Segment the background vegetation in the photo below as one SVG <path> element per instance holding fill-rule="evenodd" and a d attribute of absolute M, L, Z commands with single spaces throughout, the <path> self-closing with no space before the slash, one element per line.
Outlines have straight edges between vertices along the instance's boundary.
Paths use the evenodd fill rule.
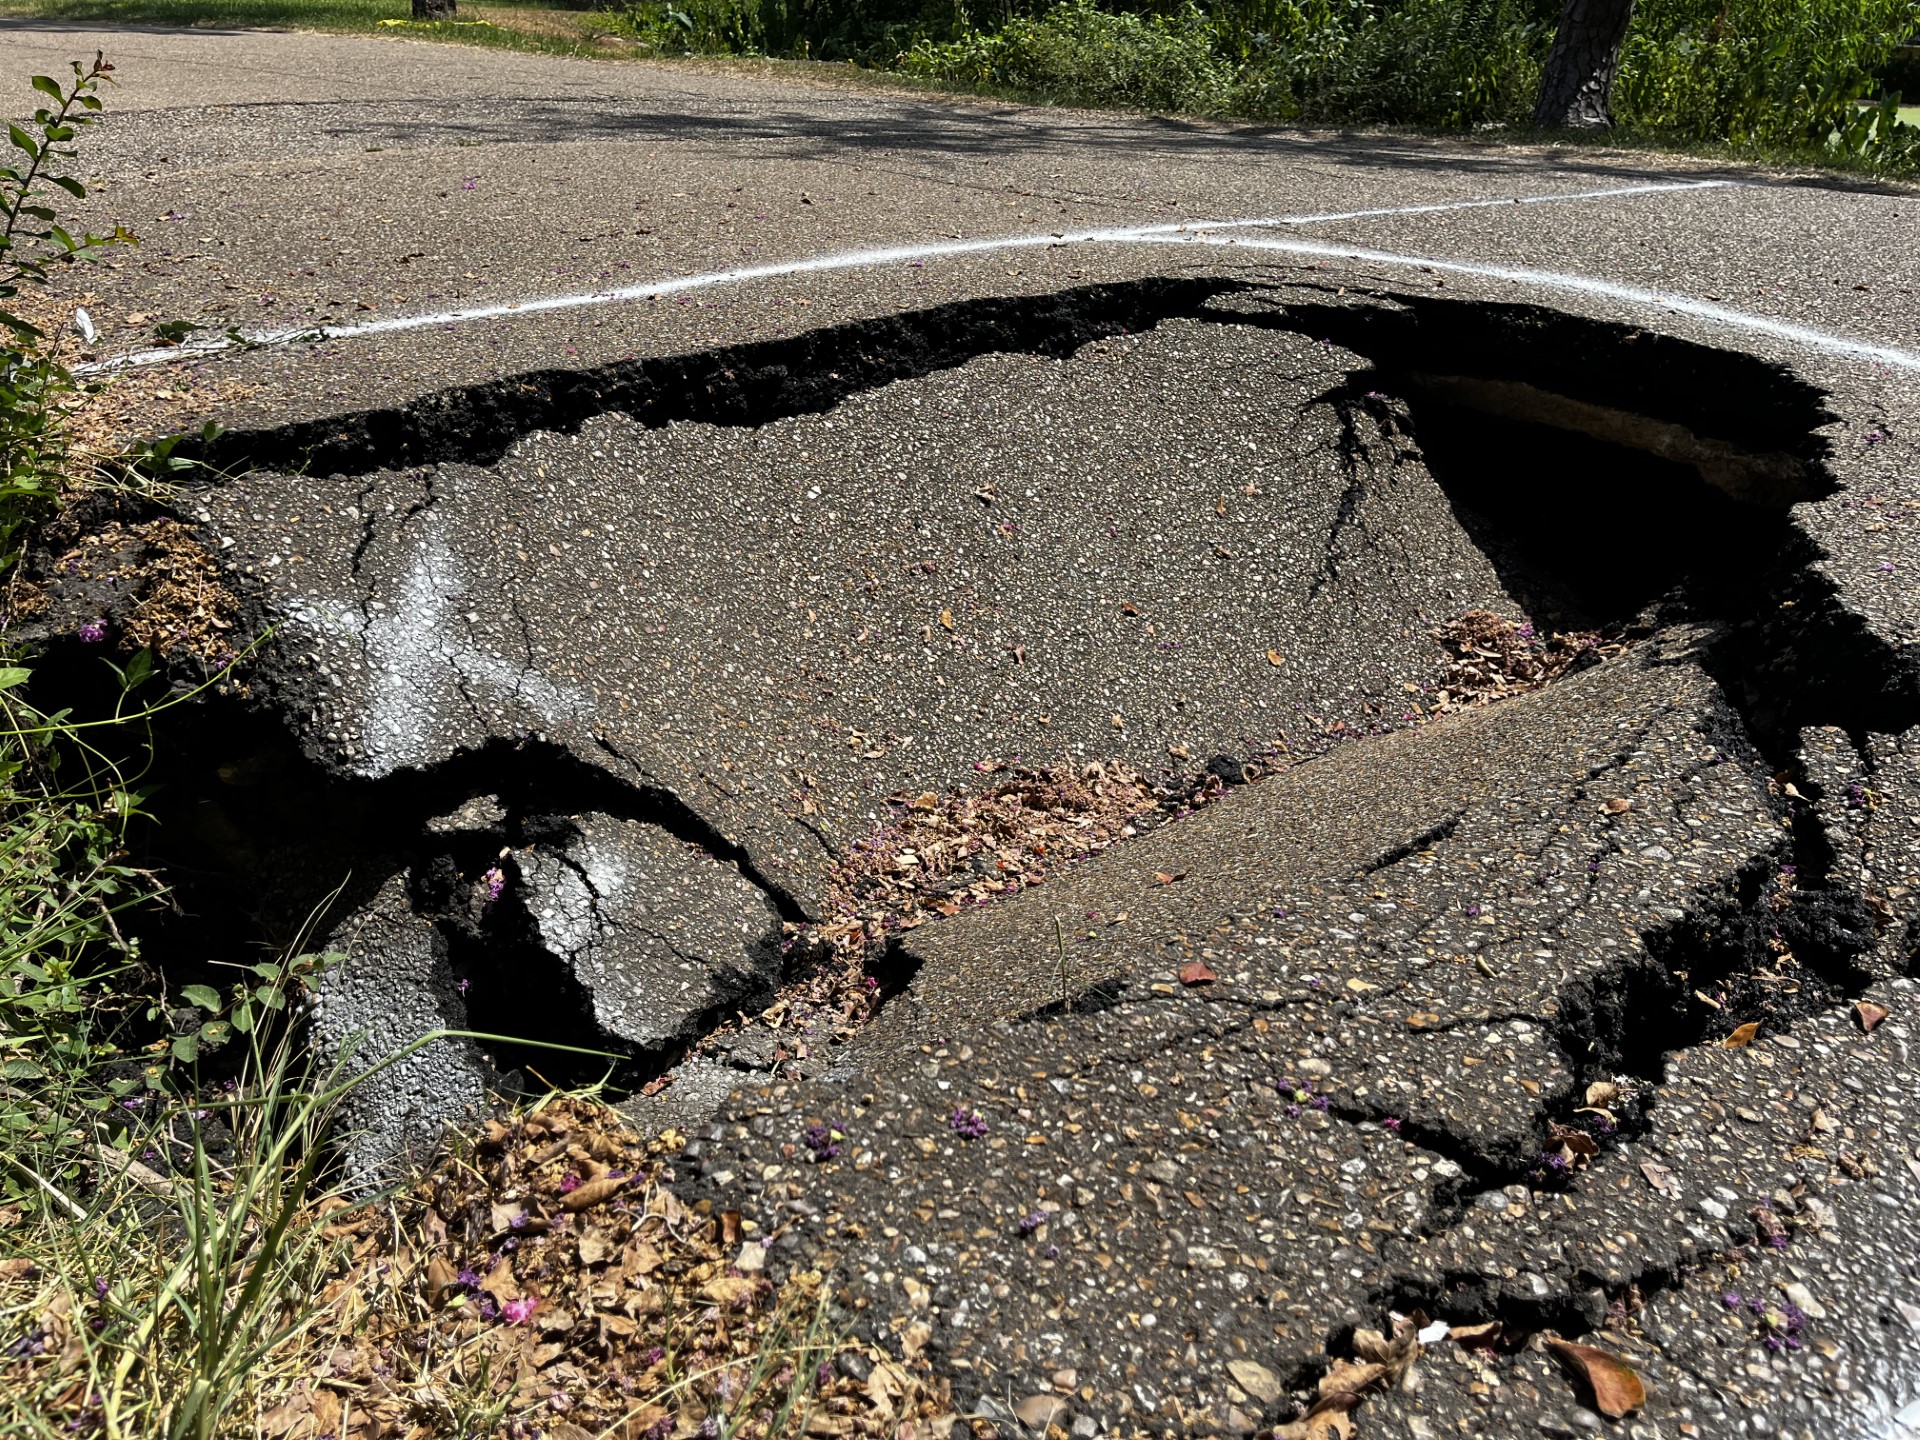
<path fill-rule="evenodd" d="M 1411 126 L 1455 130 L 1526 126 L 1560 6 L 1556 0 L 1109 0 L 636 0 L 621 0 L 611 23 L 657 52 L 801 55 L 890 69 L 945 86 L 1028 99 L 1318 124 Z M 1910 171 L 1920 159 L 1920 132 L 1898 121 L 1898 85 L 1913 85 L 1916 66 L 1898 47 L 1920 28 L 1920 0 L 1642 0 L 1627 41 L 1614 108 L 1625 136 Z"/>

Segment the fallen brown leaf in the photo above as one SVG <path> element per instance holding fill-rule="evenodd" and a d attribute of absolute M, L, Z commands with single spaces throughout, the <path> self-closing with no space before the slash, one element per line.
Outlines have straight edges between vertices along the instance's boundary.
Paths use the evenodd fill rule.
<path fill-rule="evenodd" d="M 429 1262 L 426 1283 L 429 1303 L 437 1307 L 445 1303 L 448 1293 L 457 1282 L 458 1271 L 444 1256 L 434 1255 Z"/>
<path fill-rule="evenodd" d="M 1385 1380 L 1388 1374 L 1388 1366 L 1377 1362 L 1354 1362 L 1336 1358 L 1330 1370 L 1319 1380 L 1318 1393 L 1323 1398 L 1334 1395 L 1351 1394 L 1355 1396 Z"/>
<path fill-rule="evenodd" d="M 571 1212 L 579 1212 L 610 1198 L 622 1189 L 627 1181 L 623 1178 L 605 1177 L 583 1183 L 562 1198 L 561 1203 L 564 1209 Z"/>
<path fill-rule="evenodd" d="M 1210 984 L 1217 980 L 1217 975 L 1204 961 L 1194 960 L 1182 965 L 1178 977 L 1182 985 L 1193 986 Z"/>
<path fill-rule="evenodd" d="M 1465 1348 L 1489 1347 L 1497 1343 L 1501 1337 L 1504 1323 L 1496 1320 L 1472 1325 L 1455 1325 L 1450 1328 L 1450 1338 Z"/>
<path fill-rule="evenodd" d="M 1350 1413 L 1362 1402 L 1359 1393 L 1344 1391 L 1323 1396 L 1299 1419 L 1277 1427 L 1271 1432 L 1275 1440 L 1349 1440 L 1355 1431 Z"/>
<path fill-rule="evenodd" d="M 1736 1028 L 1722 1043 L 1725 1048 L 1743 1048 L 1751 1045 L 1757 1034 L 1760 1027 L 1758 1022 L 1748 1022 Z"/>
<path fill-rule="evenodd" d="M 1645 1388 L 1637 1373 L 1618 1357 L 1596 1347 L 1577 1344 L 1556 1338 L 1546 1340 L 1547 1348 L 1589 1392 L 1593 1408 L 1608 1419 L 1622 1419 L 1644 1405 L 1646 1398 Z"/>

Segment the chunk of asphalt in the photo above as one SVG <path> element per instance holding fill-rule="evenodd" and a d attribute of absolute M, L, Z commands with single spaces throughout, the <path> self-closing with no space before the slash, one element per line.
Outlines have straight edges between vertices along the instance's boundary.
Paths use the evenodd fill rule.
<path fill-rule="evenodd" d="M 1283 731 L 1307 752 L 1338 722 L 1361 732 L 1403 723 L 1414 711 L 1402 686 L 1442 682 L 1431 617 L 1517 607 L 1356 356 L 1291 333 L 1212 321 L 1168 320 L 1149 333 L 1092 342 L 1067 358 L 1002 353 L 842 398 L 826 413 L 748 413 L 738 425 L 679 422 L 651 429 L 617 413 L 518 439 L 497 462 L 330 477 L 246 474 L 204 494 L 205 525 L 232 568 L 287 620 L 269 665 L 278 703 L 310 751 L 340 768 L 375 777 L 541 734 L 642 790 L 669 795 L 812 916 L 831 912 L 823 862 L 873 831 L 886 796 L 962 784 L 988 758 L 1117 757 L 1152 775 L 1267 747 Z"/>
<path fill-rule="evenodd" d="M 775 1255 L 797 1269 L 835 1261 L 859 1327 L 893 1345 L 926 1346 L 955 1379 L 956 1393 L 1033 1393 L 1053 1371 L 1072 1367 L 1095 1394 L 1090 1412 L 1157 1432 L 1184 1424 L 1214 1434 L 1228 1405 L 1262 1409 L 1236 1386 L 1226 1362 L 1243 1356 L 1290 1380 L 1315 1364 L 1327 1325 L 1363 1320 L 1385 1237 L 1416 1234 L 1430 1218 L 1429 1186 L 1454 1171 L 1452 1163 L 1377 1126 L 1355 1127 L 1283 1099 L 1258 1046 L 1184 1023 L 1166 1006 L 1125 1006 L 1021 1027 L 1004 1022 L 968 1039 L 898 1057 L 891 1074 L 860 1078 L 867 1088 L 764 1086 L 744 1091 L 725 1141 L 705 1148 L 699 1167 L 716 1202 L 755 1213 L 792 1215 Z M 839 1125 L 849 1137 L 842 1154 L 813 1166 L 805 1140 L 809 1125 Z"/>
<path fill-rule="evenodd" d="M 723 1112 L 731 1128 L 699 1160 L 717 1204 L 768 1212 L 802 1198 L 824 1219 L 794 1232 L 794 1265 L 837 1263 L 871 1329 L 930 1346 L 957 1377 L 1029 1394 L 1057 1367 L 1096 1377 L 1090 1412 L 1121 1425 L 1205 1427 L 1236 1403 L 1213 1361 L 1241 1354 L 1285 1377 L 1309 1377 L 1342 1326 L 1372 1324 L 1433 1235 L 1481 1233 L 1455 1209 L 1469 1194 L 1492 1192 L 1506 1210 L 1516 1167 L 1537 1158 L 1547 1116 L 1602 1055 L 1612 1059 L 1650 1018 L 1594 997 L 1641 981 L 1648 1010 L 1672 1005 L 1679 984 L 1649 947 L 1706 892 L 1732 883 L 1780 844 L 1761 775 L 1726 755 L 1728 715 L 1683 634 L 1501 705 L 1351 746 L 1262 783 L 1017 897 L 903 937 L 899 954 L 920 969 L 854 1050 L 844 1081 L 744 1088 Z M 1565 1293 L 1513 1243 L 1495 1258 L 1515 1298 Z M 851 1153 L 809 1165 L 806 1126 L 846 1122 Z M 1206 961 L 1212 983 L 1183 985 L 1176 974 L 1190 958 Z"/>
<path fill-rule="evenodd" d="M 472 1042 L 452 1037 L 417 1043 L 433 1031 L 465 1028 L 465 1011 L 447 957 L 445 942 L 432 923 L 414 913 L 408 900 L 410 876 L 404 871 L 388 879 L 365 905 L 333 930 L 321 949 L 343 953 L 346 959 L 324 975 L 311 1011 L 311 1037 L 321 1062 L 367 1078 L 348 1093 L 335 1123 L 348 1173 L 363 1184 L 397 1179 L 410 1161 L 422 1159 L 448 1128 L 479 1113 L 497 1082 L 495 1071 Z M 402 1056 L 373 1075 L 367 1073 L 376 1063 L 395 1055 Z"/>
<path fill-rule="evenodd" d="M 653 824 L 590 813 L 567 821 L 572 835 L 561 845 L 541 844 L 519 858 L 524 902 L 540 943 L 586 987 L 599 1029 L 639 1047 L 654 1049 L 695 1036 L 718 1009 L 768 994 L 781 975 L 780 916 L 766 894 L 730 864 Z"/>
<path fill-rule="evenodd" d="M 914 974 L 899 1016 L 883 1017 L 873 1043 L 900 1026 L 925 1039 L 1119 987 L 1129 995 L 1176 988 L 1182 964 L 1198 959 L 1219 976 L 1211 1001 L 1266 1012 L 1274 1053 L 1324 1055 L 1334 1066 L 1320 1093 L 1354 1112 L 1393 1117 L 1496 1168 L 1523 1170 L 1537 1158 L 1545 1110 L 1573 1093 L 1576 1078 L 1636 1047 L 1634 1006 L 1620 1006 L 1621 991 L 1639 986 L 1638 1006 L 1684 1008 L 1686 986 L 1648 952 L 1706 894 L 1737 888 L 1784 844 L 1761 776 L 1721 748 L 1733 722 L 1712 680 L 1694 663 L 1656 645 L 1499 706 L 1349 747 L 1269 780 L 997 906 L 903 936 L 897 955 Z"/>

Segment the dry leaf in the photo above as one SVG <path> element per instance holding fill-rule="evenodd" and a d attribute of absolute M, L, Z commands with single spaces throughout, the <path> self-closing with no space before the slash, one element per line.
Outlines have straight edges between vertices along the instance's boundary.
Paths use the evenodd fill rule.
<path fill-rule="evenodd" d="M 1471 1325 L 1454 1325 L 1450 1331 L 1450 1338 L 1463 1347 L 1470 1348 L 1491 1347 L 1500 1340 L 1503 1330 L 1503 1322 L 1497 1320 Z"/>
<path fill-rule="evenodd" d="M 1266 657 L 1270 665 L 1277 667 L 1283 665 L 1283 656 L 1276 650 L 1271 649 L 1266 652 Z"/>
<path fill-rule="evenodd" d="M 1652 1161 L 1645 1161 L 1640 1164 L 1640 1171 L 1651 1187 L 1663 1193 L 1669 1193 L 1672 1188 L 1672 1172 L 1669 1168 Z"/>
<path fill-rule="evenodd" d="M 333 1435 L 339 1433 L 344 1407 L 344 1403 L 338 1395 L 327 1389 L 318 1389 L 312 1394 L 311 1411 L 315 1426 L 315 1433 L 319 1435 Z"/>
<path fill-rule="evenodd" d="M 1628 812 L 1632 807 L 1632 801 L 1622 797 L 1614 797 L 1608 799 L 1604 804 L 1605 812 L 1612 814 L 1619 814 Z"/>
<path fill-rule="evenodd" d="M 1589 1390 L 1593 1408 L 1608 1419 L 1622 1419 L 1644 1405 L 1646 1397 L 1644 1386 L 1636 1372 L 1622 1360 L 1603 1350 L 1550 1337 L 1546 1343 L 1552 1353 Z"/>
<path fill-rule="evenodd" d="M 1620 1087 L 1612 1081 L 1594 1081 L 1585 1090 L 1585 1104 L 1590 1107 L 1604 1107 L 1620 1097 Z"/>
<path fill-rule="evenodd" d="M 1182 965 L 1178 977 L 1182 985 L 1195 986 L 1213 983 L 1218 978 L 1216 974 L 1204 961 L 1194 960 Z"/>
<path fill-rule="evenodd" d="M 1277 1427 L 1271 1432 L 1275 1440 L 1349 1440 L 1355 1430 L 1349 1413 L 1360 1403 L 1361 1397 L 1354 1392 L 1338 1392 L 1318 1399 L 1302 1418 Z"/>
<path fill-rule="evenodd" d="M 740 1245 L 742 1236 L 742 1216 L 739 1210 L 730 1209 L 722 1212 L 721 1219 L 721 1243 L 723 1247 L 731 1249 Z"/>
<path fill-rule="evenodd" d="M 1748 1022 L 1736 1028 L 1722 1043 L 1725 1048 L 1743 1048 L 1751 1045 L 1757 1034 L 1760 1027 L 1758 1022 Z"/>
<path fill-rule="evenodd" d="M 434 1255 L 429 1262 L 426 1280 L 429 1303 L 437 1307 L 444 1304 L 449 1290 L 457 1284 L 457 1270 L 444 1256 Z"/>
<path fill-rule="evenodd" d="M 521 1292 L 509 1261 L 502 1258 L 481 1281 L 479 1289 L 490 1295 L 501 1304 L 521 1297 Z"/>
<path fill-rule="evenodd" d="M 703 1294 L 723 1305 L 735 1304 L 752 1296 L 755 1282 L 743 1277 L 722 1275 L 708 1282 L 703 1288 Z"/>
<path fill-rule="evenodd" d="M 1353 1351 L 1361 1360 L 1383 1366 L 1389 1385 L 1398 1385 L 1422 1352 L 1417 1336 L 1417 1327 L 1402 1325 L 1396 1327 L 1396 1335 L 1390 1339 L 1378 1330 L 1365 1328 L 1356 1330 L 1353 1339 Z"/>
<path fill-rule="evenodd" d="M 625 1178 L 605 1177 L 585 1182 L 563 1197 L 561 1203 L 564 1209 L 571 1212 L 581 1211 L 612 1197 L 626 1184 Z"/>
<path fill-rule="evenodd" d="M 954 628 L 954 622 L 951 610 L 943 610 L 939 618 L 941 626 L 951 632 Z"/>
<path fill-rule="evenodd" d="M 1377 1362 L 1357 1363 L 1337 1358 L 1330 1369 L 1319 1381 L 1318 1392 L 1322 1398 L 1334 1395 L 1349 1394 L 1358 1395 L 1365 1390 L 1384 1381 L 1388 1374 L 1388 1366 Z"/>
<path fill-rule="evenodd" d="M 1854 1017 L 1864 1032 L 1870 1033 L 1889 1016 L 1890 1012 L 1887 1008 L 1865 1000 L 1857 1001 L 1853 1008 Z"/>

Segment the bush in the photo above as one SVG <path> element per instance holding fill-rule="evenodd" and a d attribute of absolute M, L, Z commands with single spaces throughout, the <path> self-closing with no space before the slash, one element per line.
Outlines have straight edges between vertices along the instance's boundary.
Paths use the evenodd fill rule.
<path fill-rule="evenodd" d="M 917 41 L 946 39 L 966 32 L 967 17 L 957 0 L 621 0 L 611 12 L 612 27 L 664 53 L 771 55 L 888 64 Z"/>
<path fill-rule="evenodd" d="M 903 55 L 897 67 L 919 77 L 972 89 L 1013 91 L 1047 101 L 1197 113 L 1225 111 L 1232 93 L 1233 67 L 1214 51 L 1214 33 L 1205 16 L 1191 5 L 1167 17 L 1112 14 L 1096 9 L 1090 0 L 1069 0 L 1037 18 L 1016 17 L 994 34 L 971 33 L 945 44 L 921 42 Z"/>
<path fill-rule="evenodd" d="M 1910 140 L 1895 127 L 1891 111 L 1863 110 L 1859 101 L 1880 98 L 1878 72 L 1890 62 L 1898 45 L 1920 25 L 1920 0 L 1642 0 L 1625 46 L 1613 108 L 1627 127 L 1682 139 L 1727 141 L 1739 146 L 1837 145 L 1870 158 L 1890 158 Z"/>
<path fill-rule="evenodd" d="M 1340 7 L 1319 0 L 1282 31 L 1247 36 L 1248 63 L 1239 85 L 1237 111 L 1256 117 L 1323 123 L 1413 124 L 1449 129 L 1525 121 L 1531 109 L 1557 8 L 1550 0 L 1409 0 L 1397 5 L 1348 0 Z"/>

